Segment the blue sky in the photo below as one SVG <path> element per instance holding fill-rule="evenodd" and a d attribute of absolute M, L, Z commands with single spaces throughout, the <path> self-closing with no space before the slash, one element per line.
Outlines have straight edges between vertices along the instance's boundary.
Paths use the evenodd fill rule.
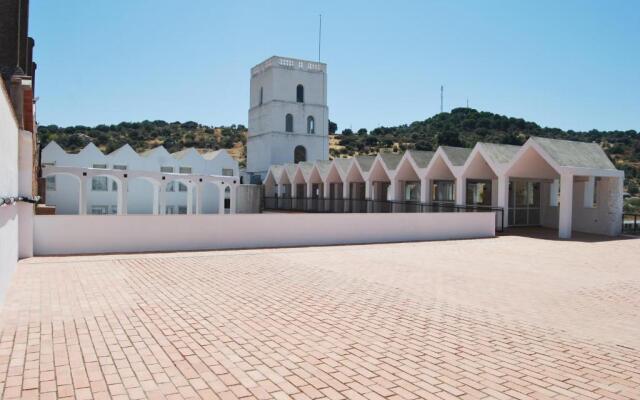
<path fill-rule="evenodd" d="M 396 125 L 426 118 L 440 111 L 440 84 L 445 85 L 445 110 L 465 105 L 467 97 L 472 108 L 532 120 L 542 125 L 567 129 L 640 130 L 640 0 L 430 1 L 361 1 L 91 0 L 31 0 L 30 34 L 36 39 L 38 118 L 39 124 L 84 125 L 142 120 L 193 121 L 213 125 L 247 123 L 249 68 L 272 55 L 317 59 L 318 14 L 323 13 L 322 61 L 328 64 L 328 95 L 330 119 L 338 123 L 339 129 Z"/>

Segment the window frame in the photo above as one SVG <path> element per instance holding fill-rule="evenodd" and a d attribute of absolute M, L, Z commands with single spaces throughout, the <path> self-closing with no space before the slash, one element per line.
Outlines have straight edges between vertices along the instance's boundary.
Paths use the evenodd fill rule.
<path fill-rule="evenodd" d="M 296 87 L 296 102 L 299 103 L 304 103 L 304 85 L 300 84 L 299 83 Z"/>
<path fill-rule="evenodd" d="M 307 133 L 310 134 L 314 134 L 316 133 L 315 124 L 315 118 L 311 115 L 307 117 Z"/>
<path fill-rule="evenodd" d="M 294 119 L 292 114 L 291 113 L 287 113 L 285 117 L 285 132 L 292 133 L 294 132 Z"/>

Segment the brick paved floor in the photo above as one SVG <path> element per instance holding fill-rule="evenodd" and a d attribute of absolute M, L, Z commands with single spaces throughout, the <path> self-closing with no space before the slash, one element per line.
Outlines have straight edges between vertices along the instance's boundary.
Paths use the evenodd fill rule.
<path fill-rule="evenodd" d="M 443 242 L 243 251 L 49 258 L 34 258 L 20 263 L 0 318 L 0 393 L 3 398 L 97 398 L 418 399 L 531 399 L 640 399 L 640 240 L 610 241 L 593 243 L 556 241 L 506 236 L 493 239 Z"/>

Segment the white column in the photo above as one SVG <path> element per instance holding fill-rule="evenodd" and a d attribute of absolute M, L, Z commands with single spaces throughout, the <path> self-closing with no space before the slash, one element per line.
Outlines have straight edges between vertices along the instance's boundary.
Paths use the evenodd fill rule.
<path fill-rule="evenodd" d="M 83 175 L 80 179 L 79 198 L 78 206 L 79 208 L 79 215 L 87 215 L 87 207 L 89 191 L 91 186 L 91 178 Z"/>
<path fill-rule="evenodd" d="M 503 213 L 504 229 L 508 226 L 508 215 L 509 198 L 508 200 L 509 193 L 508 189 L 509 185 L 509 177 L 505 175 L 500 175 L 498 178 L 498 183 L 496 188 L 498 195 L 497 202 L 497 206 L 503 209 Z"/>
<path fill-rule="evenodd" d="M 193 214 L 193 187 L 194 185 L 190 183 L 191 184 L 187 184 L 187 215 L 189 215 Z"/>
<path fill-rule="evenodd" d="M 226 185 L 219 184 L 218 186 L 219 190 L 219 201 L 218 214 L 224 215 L 225 213 L 225 193 Z"/>
<path fill-rule="evenodd" d="M 456 205 L 465 205 L 466 203 L 466 178 L 464 177 L 457 177 L 455 181 L 456 187 L 456 191 L 455 195 L 456 201 Z"/>
<path fill-rule="evenodd" d="M 365 180 L 365 198 L 368 200 L 372 200 L 373 198 L 373 185 L 371 181 L 367 180 L 366 182 Z"/>
<path fill-rule="evenodd" d="M 159 205 L 159 211 L 160 215 L 166 215 L 166 205 L 167 207 L 166 190 L 167 186 L 166 182 L 162 181 L 161 182 L 159 189 L 160 200 Z"/>
<path fill-rule="evenodd" d="M 117 215 L 127 215 L 127 182 L 125 178 L 121 178 L 121 179 L 117 184 Z"/>
<path fill-rule="evenodd" d="M 606 184 L 606 196 L 601 200 L 606 203 L 609 235 L 615 236 L 620 234 L 622 230 L 621 224 L 623 212 L 623 177 L 610 177 L 605 180 Z"/>
<path fill-rule="evenodd" d="M 285 189 L 285 188 L 284 184 L 279 184 L 277 188 L 277 194 L 279 198 L 280 198 L 284 197 Z"/>
<path fill-rule="evenodd" d="M 400 183 L 396 181 L 391 181 L 388 186 L 387 189 L 387 198 L 382 200 L 394 201 L 398 200 L 396 196 L 397 194 L 397 187 Z"/>
<path fill-rule="evenodd" d="M 350 182 L 346 181 L 344 182 L 343 183 L 343 199 L 349 199 L 351 194 L 350 193 Z"/>
<path fill-rule="evenodd" d="M 585 208 L 592 208 L 594 207 L 594 203 L 593 201 L 594 197 L 595 185 L 595 177 L 591 176 L 589 176 L 587 181 L 585 182 L 584 191 L 583 203 Z"/>
<path fill-rule="evenodd" d="M 236 212 L 236 193 L 237 185 L 230 185 L 230 214 L 235 214 Z"/>
<path fill-rule="evenodd" d="M 160 184 L 153 184 L 153 203 L 152 214 L 154 215 L 158 215 L 159 213 L 159 209 L 160 189 Z"/>
<path fill-rule="evenodd" d="M 307 198 L 311 198 L 313 195 L 313 184 L 311 183 L 306 183 L 306 196 Z"/>
<path fill-rule="evenodd" d="M 297 196 L 297 184 L 291 184 L 291 198 L 296 198 Z"/>
<path fill-rule="evenodd" d="M 196 184 L 196 208 L 195 213 L 198 214 L 202 214 L 203 210 L 203 195 L 204 185 L 203 183 L 200 183 Z"/>
<path fill-rule="evenodd" d="M 331 183 L 329 182 L 324 182 L 323 185 L 323 198 L 325 199 L 329 199 L 330 197 L 330 193 Z"/>
<path fill-rule="evenodd" d="M 425 177 L 426 178 L 421 178 L 420 183 L 420 199 L 421 203 L 425 204 L 429 204 L 432 202 L 431 193 L 431 180 Z"/>
<path fill-rule="evenodd" d="M 559 219 L 559 237 L 563 239 L 567 239 L 571 238 L 572 228 L 572 219 L 573 197 L 573 174 L 562 174 L 560 182 L 560 196 Z"/>

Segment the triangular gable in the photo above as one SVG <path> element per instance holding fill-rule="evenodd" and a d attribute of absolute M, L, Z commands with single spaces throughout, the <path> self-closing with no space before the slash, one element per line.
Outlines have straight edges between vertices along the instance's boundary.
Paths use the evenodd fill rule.
<path fill-rule="evenodd" d="M 388 170 L 379 154 L 375 159 L 370 169 L 367 174 L 367 181 L 379 181 L 383 179 L 391 181 L 392 177 L 392 171 Z"/>
<path fill-rule="evenodd" d="M 407 175 L 411 175 L 411 179 L 420 179 L 420 170 L 416 166 L 414 161 L 411 157 L 408 151 L 404 153 L 404 154 L 397 167 L 393 172 L 393 180 L 397 179 L 400 177 L 405 178 L 402 180 L 408 180 Z M 410 173 L 407 173 L 407 168 L 409 169 Z"/>
<path fill-rule="evenodd" d="M 439 163 L 443 163 L 453 177 L 459 176 L 457 174 L 460 168 L 453 165 L 452 164 L 447 155 L 441 145 L 436 151 L 433 157 L 430 161 L 426 169 L 425 176 L 430 177 L 435 172 L 434 170 L 439 167 Z"/>

